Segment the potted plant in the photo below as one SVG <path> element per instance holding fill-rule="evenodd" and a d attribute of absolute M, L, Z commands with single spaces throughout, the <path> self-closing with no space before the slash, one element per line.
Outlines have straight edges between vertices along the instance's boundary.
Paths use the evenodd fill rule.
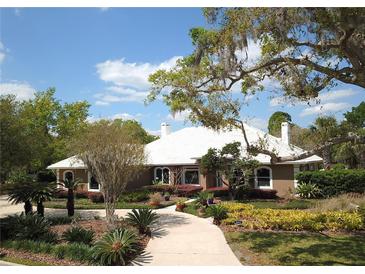
<path fill-rule="evenodd" d="M 178 211 L 182 212 L 183 210 L 186 206 L 185 201 L 187 200 L 183 199 L 179 199 L 176 203 L 176 211 Z"/>
<path fill-rule="evenodd" d="M 207 203 L 208 205 L 212 205 L 214 202 L 214 193 L 208 193 L 207 198 Z"/>
<path fill-rule="evenodd" d="M 160 206 L 162 199 L 162 197 L 160 193 L 156 192 L 157 193 L 150 194 L 149 199 L 150 199 L 149 203 L 151 206 L 155 206 L 156 207 Z"/>
<path fill-rule="evenodd" d="M 170 193 L 169 192 L 165 192 L 163 196 L 164 196 L 164 200 L 167 201 L 171 200 L 170 199 Z"/>

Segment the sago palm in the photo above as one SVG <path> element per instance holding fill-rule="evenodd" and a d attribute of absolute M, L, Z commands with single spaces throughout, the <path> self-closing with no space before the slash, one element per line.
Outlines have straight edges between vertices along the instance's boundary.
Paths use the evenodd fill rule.
<path fill-rule="evenodd" d="M 78 179 L 74 179 L 74 180 L 66 178 L 65 180 L 61 181 L 60 185 L 63 187 L 68 189 L 67 203 L 66 205 L 68 213 L 68 217 L 69 215 L 70 217 L 74 215 L 74 192 L 77 188 L 81 181 Z"/>
<path fill-rule="evenodd" d="M 127 265 L 130 261 L 131 257 L 138 251 L 137 238 L 135 234 L 131 231 L 126 229 L 117 229 L 108 233 L 101 238 L 95 245 L 93 249 L 93 255 L 94 259 L 98 261 L 102 265 Z"/>
<path fill-rule="evenodd" d="M 43 202 L 46 201 L 50 201 L 53 196 L 55 188 L 55 186 L 53 183 L 45 182 L 37 182 L 34 184 L 34 188 L 32 194 L 32 200 L 37 203 L 37 213 L 42 216 L 44 216 L 44 207 Z"/>
<path fill-rule="evenodd" d="M 157 214 L 150 209 L 133 209 L 132 212 L 127 213 L 127 218 L 126 218 L 129 223 L 137 227 L 139 231 L 139 233 L 149 235 L 151 234 L 150 226 L 156 223 L 158 218 L 159 218 Z"/>

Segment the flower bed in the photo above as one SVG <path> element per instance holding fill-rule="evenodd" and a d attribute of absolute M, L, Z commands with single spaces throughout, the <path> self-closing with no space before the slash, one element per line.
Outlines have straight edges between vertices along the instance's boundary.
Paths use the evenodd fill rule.
<path fill-rule="evenodd" d="M 356 212 L 331 211 L 327 212 L 315 212 L 300 210 L 259 209 L 257 209 L 248 204 L 233 203 L 221 203 L 228 211 L 228 218 L 224 219 L 222 224 L 231 225 L 238 223 L 245 229 L 270 230 L 277 230 L 298 231 L 302 230 L 315 231 L 322 231 L 326 230 L 335 231 L 345 230 L 350 231 L 364 229 L 364 222 L 360 213 Z"/>

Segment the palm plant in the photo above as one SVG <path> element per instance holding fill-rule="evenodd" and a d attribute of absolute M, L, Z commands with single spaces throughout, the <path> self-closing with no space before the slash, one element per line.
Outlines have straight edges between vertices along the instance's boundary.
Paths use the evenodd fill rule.
<path fill-rule="evenodd" d="M 127 265 L 130 260 L 132 255 L 138 252 L 137 238 L 135 234 L 131 231 L 127 229 L 117 229 L 104 235 L 95 245 L 93 249 L 93 255 L 94 259 L 98 261 L 103 265 Z"/>
<path fill-rule="evenodd" d="M 227 212 L 226 208 L 221 205 L 213 205 L 215 206 L 210 206 L 208 209 L 208 213 L 212 216 L 214 220 L 213 221 L 214 224 L 219 225 L 223 219 L 227 218 Z"/>
<path fill-rule="evenodd" d="M 159 218 L 157 214 L 150 209 L 133 209 L 132 212 L 127 213 L 127 221 L 138 228 L 140 234 L 143 234 L 150 235 L 151 231 L 150 226 L 156 223 L 158 218 Z"/>
<path fill-rule="evenodd" d="M 67 203 L 66 205 L 69 217 L 74 216 L 74 192 L 77 188 L 81 181 L 78 179 L 70 179 L 66 178 L 65 180 L 61 181 L 60 185 L 63 187 L 68 189 Z"/>
<path fill-rule="evenodd" d="M 53 196 L 55 185 L 51 183 L 45 182 L 37 182 L 34 184 L 34 188 L 32 194 L 32 200 L 37 203 L 37 212 L 40 216 L 44 216 L 44 207 L 43 202 L 46 201 L 50 201 Z"/>
<path fill-rule="evenodd" d="M 8 192 L 8 201 L 14 204 L 24 203 L 24 208 L 25 214 L 32 213 L 32 203 L 31 203 L 34 186 L 35 179 L 30 175 L 23 171 L 18 171 L 11 174 L 8 181 L 6 188 Z"/>
<path fill-rule="evenodd" d="M 316 184 L 310 182 L 306 183 L 305 182 L 299 184 L 296 189 L 296 193 L 302 198 L 306 198 L 308 199 L 315 198 L 319 196 L 320 196 L 321 192 L 319 188 Z"/>

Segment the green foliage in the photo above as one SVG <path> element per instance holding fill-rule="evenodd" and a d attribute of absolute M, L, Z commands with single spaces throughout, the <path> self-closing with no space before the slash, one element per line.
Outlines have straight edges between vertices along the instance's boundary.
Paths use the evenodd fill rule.
<path fill-rule="evenodd" d="M 97 261 L 102 265 L 128 265 L 131 259 L 136 252 L 138 252 L 137 241 L 137 237 L 133 232 L 126 229 L 117 229 L 104 235 L 100 240 L 95 243 L 93 250 L 93 258 Z"/>
<path fill-rule="evenodd" d="M 13 239 L 26 240 L 24 239 L 52 242 L 57 241 L 57 235 L 50 232 L 50 224 L 45 218 L 40 216 L 37 214 L 26 214 L 22 213 L 19 215 L 15 215 L 9 216 L 5 223 L 5 229 L 7 230 L 8 238 Z"/>
<path fill-rule="evenodd" d="M 139 232 L 139 233 L 144 234 L 150 235 L 151 233 L 151 226 L 156 223 L 159 217 L 158 217 L 157 213 L 154 212 L 150 209 L 133 209 L 132 212 L 127 213 L 127 218 L 126 218 L 128 222 L 138 228 Z"/>
<path fill-rule="evenodd" d="M 224 206 L 220 205 L 211 205 L 213 206 L 209 206 L 207 211 L 209 215 L 213 217 L 214 219 L 215 224 L 220 224 L 220 222 L 224 219 L 228 217 L 227 213 L 228 213 L 227 209 Z"/>
<path fill-rule="evenodd" d="M 240 203 L 224 203 L 223 205 L 228 211 L 228 218 L 223 221 L 225 224 L 230 225 L 235 224 L 236 221 L 241 221 L 243 227 L 247 229 L 270 230 L 276 230 L 299 231 L 303 230 L 314 231 L 322 231 L 326 230 L 337 231 L 346 230 L 351 231 L 356 230 L 360 230 L 364 228 L 364 223 L 360 214 L 356 212 L 331 211 L 327 212 L 315 212 L 300 210 L 265 209 L 255 209 L 252 205 Z"/>
<path fill-rule="evenodd" d="M 77 226 L 72 226 L 66 230 L 62 235 L 63 239 L 71 243 L 75 242 L 78 243 L 82 243 L 88 245 L 90 245 L 93 241 L 94 235 L 94 231 L 92 230 L 87 230 L 81 227 Z"/>
<path fill-rule="evenodd" d="M 307 183 L 303 182 L 301 183 L 299 183 L 296 189 L 296 193 L 302 198 L 311 199 L 319 197 L 321 194 L 321 192 L 317 185 L 310 182 Z"/>
<path fill-rule="evenodd" d="M 270 116 L 268 123 L 268 130 L 269 134 L 270 134 L 277 137 L 281 137 L 281 123 L 286 122 L 290 122 L 292 121 L 291 117 L 288 113 L 279 111 L 275 112 Z"/>
<path fill-rule="evenodd" d="M 365 169 L 360 169 L 358 170 L 336 170 L 314 171 L 309 171 L 300 173 L 295 176 L 297 180 L 299 185 L 303 183 L 311 183 L 316 185 L 320 190 L 322 195 L 326 197 L 335 196 L 344 193 L 354 192 L 361 193 L 365 192 Z"/>
<path fill-rule="evenodd" d="M 132 120 L 126 120 L 116 119 L 115 118 L 114 123 L 119 124 L 123 130 L 129 134 L 133 139 L 137 140 L 141 143 L 143 144 L 147 144 L 158 139 L 158 137 L 150 134 L 146 131 L 138 121 Z"/>
<path fill-rule="evenodd" d="M 47 217 L 47 219 L 51 226 L 58 225 L 66 224 L 70 224 L 73 220 L 74 219 L 68 216 L 53 216 L 51 217 Z"/>
<path fill-rule="evenodd" d="M 129 203 L 132 202 L 140 202 L 148 200 L 151 193 L 149 190 L 138 190 L 136 191 L 131 192 L 123 194 L 122 195 L 120 199 L 119 199 L 120 201 Z"/>
<path fill-rule="evenodd" d="M 352 110 L 345 113 L 344 115 L 346 119 L 346 123 L 347 123 L 356 128 L 364 128 L 365 126 L 365 102 L 363 101 L 356 107 L 352 107 Z"/>

